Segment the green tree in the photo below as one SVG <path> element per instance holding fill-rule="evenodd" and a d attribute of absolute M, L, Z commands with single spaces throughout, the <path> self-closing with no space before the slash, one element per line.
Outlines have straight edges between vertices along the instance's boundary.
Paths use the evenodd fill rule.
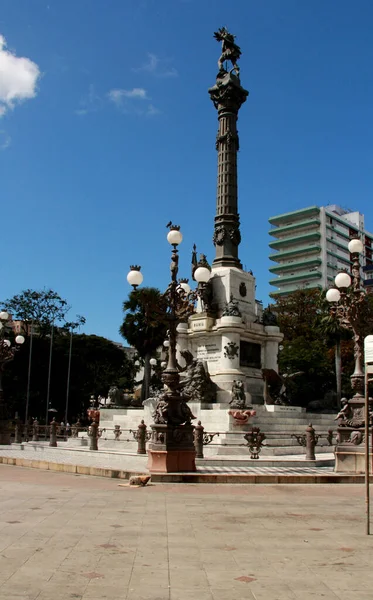
<path fill-rule="evenodd" d="M 105 338 L 93 335 L 73 334 L 68 418 L 70 422 L 78 417 L 85 418 L 91 394 L 106 396 L 111 385 L 116 385 L 121 388 L 133 389 L 135 368 L 133 362 L 128 358 L 123 350 Z M 34 350 L 33 355 L 29 415 L 43 421 L 45 416 L 47 384 L 46 375 L 48 371 L 49 353 L 49 338 L 34 336 Z M 61 330 L 56 333 L 54 344 L 54 363 L 51 380 L 50 401 L 51 408 L 57 409 L 56 418 L 61 420 L 65 418 L 67 379 L 70 345 L 70 336 Z M 30 338 L 28 338 L 4 374 L 4 384 L 5 396 L 13 414 L 17 411 L 22 419 L 25 411 L 25 400 L 27 384 L 28 356 Z"/>
<path fill-rule="evenodd" d="M 22 321 L 24 325 L 23 335 L 28 336 L 28 330 L 27 324 L 32 324 L 37 326 L 38 336 L 43 337 L 50 334 L 51 325 L 63 322 L 70 307 L 65 299 L 60 296 L 54 291 L 50 289 L 36 290 L 27 289 L 9 299 L 5 300 L 2 304 L 5 310 L 12 314 L 13 319 Z"/>
<path fill-rule="evenodd" d="M 320 306 L 322 310 L 322 315 L 320 319 L 319 328 L 320 332 L 324 338 L 328 347 L 334 346 L 334 356 L 336 380 L 337 402 L 340 403 L 342 392 L 342 357 L 341 346 L 342 340 L 346 340 L 351 338 L 351 333 L 347 328 L 342 326 L 335 313 L 330 310 L 330 305 L 325 298 L 325 294 L 324 292 L 320 294 Z"/>
<path fill-rule="evenodd" d="M 279 326 L 284 335 L 284 350 L 280 353 L 279 360 L 280 372 L 303 370 L 304 374 L 293 381 L 293 391 L 299 402 L 309 397 L 312 391 L 315 399 L 320 399 L 322 394 L 334 387 L 330 374 L 335 370 L 335 379 L 338 399 L 342 394 L 348 394 L 350 390 L 349 377 L 353 370 L 351 337 L 353 332 L 347 322 L 342 325 L 333 311 L 333 307 L 326 300 L 324 291 L 316 289 L 300 289 L 284 297 L 278 297 L 270 309 L 278 315 Z M 367 294 L 359 306 L 359 315 L 358 332 L 361 338 L 373 332 L 373 295 Z M 354 291 L 350 289 L 347 293 L 353 295 Z"/>
<path fill-rule="evenodd" d="M 270 308 L 277 316 L 280 329 L 284 336 L 285 341 L 300 337 L 307 339 L 315 339 L 318 337 L 317 330 L 321 317 L 325 311 L 324 307 L 320 304 L 320 290 L 316 289 L 308 289 L 304 288 L 295 291 L 283 297 L 278 297 L 275 302 Z"/>
<path fill-rule="evenodd" d="M 284 347 L 279 356 L 279 369 L 282 374 L 302 373 L 289 383 L 289 390 L 292 403 L 301 406 L 305 406 L 311 401 L 322 398 L 333 387 L 333 374 L 331 357 L 329 356 L 324 342 L 321 338 L 312 340 L 307 339 L 302 336 L 289 341 L 284 342 Z"/>
<path fill-rule="evenodd" d="M 146 400 L 149 396 L 149 392 L 151 372 L 150 358 L 154 355 L 156 351 L 162 344 L 165 338 L 167 331 L 167 308 L 165 300 L 158 288 L 147 287 L 132 291 L 129 295 L 128 299 L 123 303 L 124 319 L 119 331 L 129 344 L 136 349 L 138 354 L 144 361 L 144 374 L 141 391 L 141 400 Z"/>
<path fill-rule="evenodd" d="M 332 364 L 325 338 L 325 334 L 321 329 L 322 320 L 329 315 L 328 308 L 323 300 L 321 289 L 300 289 L 284 297 L 279 297 L 270 309 L 277 315 L 280 329 L 284 335 L 283 349 L 279 355 L 279 368 L 281 373 L 290 373 L 302 371 L 302 375 L 296 377 L 291 384 L 292 402 L 304 406 L 310 401 L 322 398 L 333 386 Z"/>

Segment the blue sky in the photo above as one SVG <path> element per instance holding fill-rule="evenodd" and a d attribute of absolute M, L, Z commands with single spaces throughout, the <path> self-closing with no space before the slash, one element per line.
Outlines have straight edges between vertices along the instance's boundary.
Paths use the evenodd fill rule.
<path fill-rule="evenodd" d="M 220 48 L 212 33 L 223 24 L 236 34 L 242 50 L 241 82 L 251 93 L 240 113 L 239 200 L 243 239 L 240 248 L 241 262 L 257 276 L 257 297 L 267 303 L 269 291 L 269 216 L 313 204 L 337 203 L 365 213 L 367 230 L 373 231 L 372 187 L 373 3 L 369 0 L 314 0 L 308 3 L 295 0 L 120 0 L 1 0 L 0 39 L 0 169 L 2 221 L 1 299 L 5 299 L 25 288 L 52 287 L 72 305 L 71 318 L 77 313 L 87 317 L 85 331 L 120 341 L 121 306 L 129 291 L 126 276 L 131 263 L 141 264 L 145 284 L 163 289 L 169 281 L 170 248 L 166 240 L 168 220 L 181 224 L 184 240 L 180 247 L 180 276 L 189 276 L 192 243 L 212 261 L 214 257 L 212 238 L 215 209 L 217 116 L 206 90 L 215 82 Z M 14 57 L 29 59 L 15 63 Z"/>

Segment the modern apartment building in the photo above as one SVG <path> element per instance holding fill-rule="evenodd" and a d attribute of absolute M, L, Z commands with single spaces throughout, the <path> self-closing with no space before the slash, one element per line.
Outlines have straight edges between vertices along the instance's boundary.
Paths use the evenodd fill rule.
<path fill-rule="evenodd" d="M 373 289 L 373 235 L 365 230 L 364 217 L 361 213 L 349 211 L 336 205 L 330 205 L 325 207 L 312 206 L 292 212 L 280 214 L 269 219 L 271 226 L 269 233 L 275 239 L 268 244 L 273 251 L 268 257 L 277 264 L 269 269 L 274 276 L 269 283 L 278 289 L 271 292 L 271 296 L 284 295 L 300 288 L 328 288 L 332 283 L 336 274 L 341 270 L 346 270 L 350 271 L 352 263 L 350 254 L 348 250 L 348 242 L 353 237 L 359 237 L 364 245 L 364 250 L 361 260 L 363 285 Z"/>

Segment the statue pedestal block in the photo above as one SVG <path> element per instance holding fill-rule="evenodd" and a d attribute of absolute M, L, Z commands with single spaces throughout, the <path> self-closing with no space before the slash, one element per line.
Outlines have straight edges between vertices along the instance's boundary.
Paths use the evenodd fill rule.
<path fill-rule="evenodd" d="M 340 473 L 362 474 L 365 473 L 365 449 L 364 444 L 357 446 L 343 444 L 335 447 L 335 472 Z M 369 459 L 369 464 L 370 474 L 373 474 L 373 454 L 370 450 Z"/>
<path fill-rule="evenodd" d="M 155 424 L 151 425 L 152 435 L 148 453 L 148 468 L 150 473 L 191 472 L 196 471 L 195 458 L 196 454 L 194 446 L 194 427 L 191 425 L 182 425 L 178 426 L 163 424 Z"/>
<path fill-rule="evenodd" d="M 168 451 L 154 450 L 148 450 L 148 464 L 147 466 L 150 473 L 164 473 L 187 472 L 192 472 L 196 471 L 195 458 L 196 454 L 194 449 L 190 451 L 186 450 L 172 450 Z"/>

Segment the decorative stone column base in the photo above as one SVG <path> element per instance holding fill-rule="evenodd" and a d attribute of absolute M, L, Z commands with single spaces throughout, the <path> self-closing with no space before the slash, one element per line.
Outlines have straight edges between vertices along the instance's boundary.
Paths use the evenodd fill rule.
<path fill-rule="evenodd" d="M 362 474 L 365 473 L 365 448 L 364 443 L 358 446 L 346 445 L 337 445 L 335 451 L 335 472 L 340 473 Z M 370 468 L 370 473 L 373 474 L 373 454 L 370 448 L 369 460 Z"/>
<path fill-rule="evenodd" d="M 182 425 L 178 426 L 170 425 L 156 425 L 151 425 L 152 432 L 152 436 L 148 452 L 148 468 L 151 473 L 190 472 L 196 471 L 195 458 L 196 454 L 195 450 L 193 437 L 194 427 L 191 425 Z"/>

